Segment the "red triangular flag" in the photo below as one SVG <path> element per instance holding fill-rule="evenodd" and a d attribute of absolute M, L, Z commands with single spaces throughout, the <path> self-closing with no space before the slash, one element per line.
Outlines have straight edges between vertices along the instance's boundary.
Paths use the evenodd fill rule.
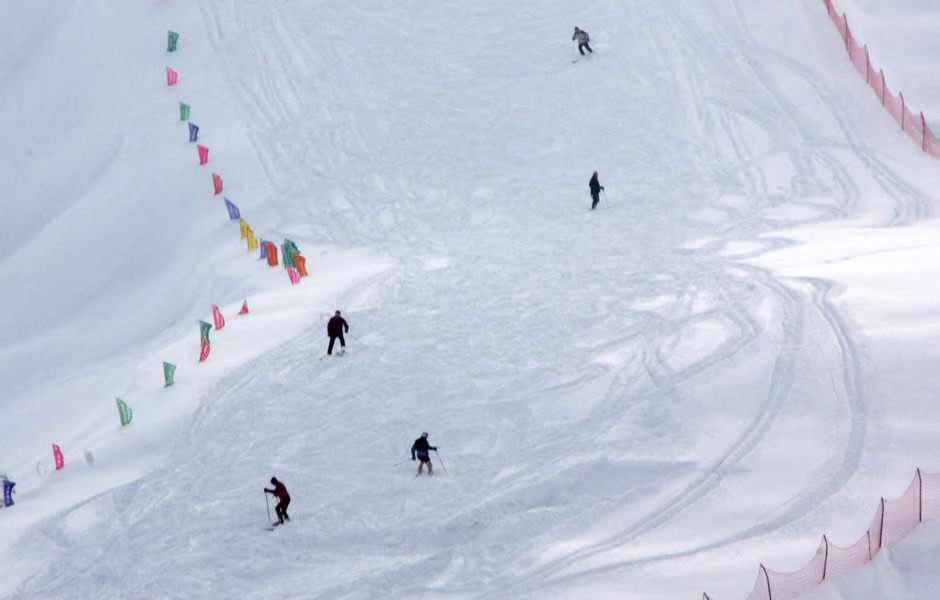
<path fill-rule="evenodd" d="M 62 470 L 64 467 L 64 457 L 61 448 L 57 443 L 52 445 L 53 450 L 54 460 L 56 470 Z"/>
<path fill-rule="evenodd" d="M 208 357 L 211 349 L 210 342 L 203 340 L 201 344 L 199 362 L 204 362 Z"/>
<path fill-rule="evenodd" d="M 214 327 L 217 331 L 221 329 L 225 326 L 225 321 L 220 309 L 217 305 L 213 305 L 212 308 Z"/>
<path fill-rule="evenodd" d="M 249 309 L 247 304 L 247 300 L 245 300 L 239 312 L 237 313 L 240 315 L 249 314 Z"/>

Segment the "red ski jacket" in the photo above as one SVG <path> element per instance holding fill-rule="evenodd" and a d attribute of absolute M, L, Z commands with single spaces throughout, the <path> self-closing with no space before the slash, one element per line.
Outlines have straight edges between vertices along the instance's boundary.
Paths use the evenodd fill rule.
<path fill-rule="evenodd" d="M 282 482 L 278 481 L 275 485 L 274 490 L 265 488 L 265 491 L 271 493 L 281 501 L 285 501 L 291 499 L 285 486 Z"/>

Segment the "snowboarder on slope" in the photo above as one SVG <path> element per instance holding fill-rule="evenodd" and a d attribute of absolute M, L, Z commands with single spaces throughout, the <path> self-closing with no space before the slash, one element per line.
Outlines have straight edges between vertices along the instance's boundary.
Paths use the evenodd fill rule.
<path fill-rule="evenodd" d="M 423 432 L 420 438 L 416 439 L 411 449 L 412 461 L 419 460 L 418 470 L 416 476 L 421 475 L 423 471 L 423 466 L 427 463 L 428 475 L 433 475 L 433 470 L 429 455 L 429 451 L 433 450 L 436 451 L 437 447 L 429 445 L 427 432 Z"/>
<path fill-rule="evenodd" d="M 597 171 L 595 171 L 592 176 L 589 182 L 589 186 L 592 199 L 592 203 L 591 210 L 594 210 L 599 202 L 600 191 L 605 190 L 605 188 L 599 184 Z"/>
<path fill-rule="evenodd" d="M 583 56 L 585 55 L 585 48 L 590 54 L 594 53 L 589 44 L 590 38 L 588 33 L 576 26 L 573 33 L 572 41 L 577 40 L 579 53 Z"/>
<path fill-rule="evenodd" d="M 345 352 L 345 346 L 344 331 L 349 332 L 349 325 L 341 315 L 341 311 L 337 310 L 334 315 L 329 321 L 327 325 L 327 333 L 329 337 L 329 342 L 327 354 L 331 356 L 334 346 L 335 340 L 339 339 L 341 347 L 341 354 Z"/>
<path fill-rule="evenodd" d="M 286 512 L 291 500 L 285 485 L 275 477 L 272 477 L 269 482 L 275 487 L 272 489 L 265 488 L 263 492 L 273 494 L 278 500 L 275 510 L 279 520 L 278 525 L 284 524 L 285 520 L 290 521 L 290 518 Z"/>

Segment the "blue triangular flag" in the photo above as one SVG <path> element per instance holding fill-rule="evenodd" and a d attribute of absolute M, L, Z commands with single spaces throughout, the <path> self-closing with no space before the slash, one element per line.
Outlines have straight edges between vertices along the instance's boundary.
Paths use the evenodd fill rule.
<path fill-rule="evenodd" d="M 229 217 L 232 220 L 236 220 L 240 219 L 240 212 L 237 206 L 233 203 L 227 198 L 224 198 L 224 200 Z"/>

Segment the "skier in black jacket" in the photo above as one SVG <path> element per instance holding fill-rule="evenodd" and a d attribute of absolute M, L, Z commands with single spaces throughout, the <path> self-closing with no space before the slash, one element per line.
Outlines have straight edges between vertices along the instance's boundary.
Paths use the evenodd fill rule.
<path fill-rule="evenodd" d="M 592 199 L 592 203 L 591 210 L 594 210 L 599 202 L 600 191 L 605 190 L 605 188 L 599 184 L 597 171 L 595 171 L 592 176 L 589 182 L 589 186 Z"/>
<path fill-rule="evenodd" d="M 590 54 L 594 54 L 589 44 L 590 38 L 588 33 L 576 26 L 573 33 L 572 41 L 577 41 L 579 53 L 583 56 L 585 55 L 585 48 Z"/>
<path fill-rule="evenodd" d="M 329 321 L 327 325 L 327 331 L 329 338 L 329 342 L 327 354 L 331 356 L 334 346 L 335 340 L 339 339 L 341 346 L 340 354 L 344 353 L 346 345 L 343 333 L 349 331 L 349 325 L 341 315 L 341 311 L 337 310 L 334 315 Z"/>
<path fill-rule="evenodd" d="M 429 476 L 433 474 L 432 464 L 428 452 L 432 450 L 436 451 L 437 447 L 429 445 L 428 439 L 428 432 L 423 432 L 420 438 L 416 439 L 411 449 L 412 460 L 419 460 L 418 470 L 416 476 L 421 475 L 423 471 L 423 466 L 427 464 Z"/>

